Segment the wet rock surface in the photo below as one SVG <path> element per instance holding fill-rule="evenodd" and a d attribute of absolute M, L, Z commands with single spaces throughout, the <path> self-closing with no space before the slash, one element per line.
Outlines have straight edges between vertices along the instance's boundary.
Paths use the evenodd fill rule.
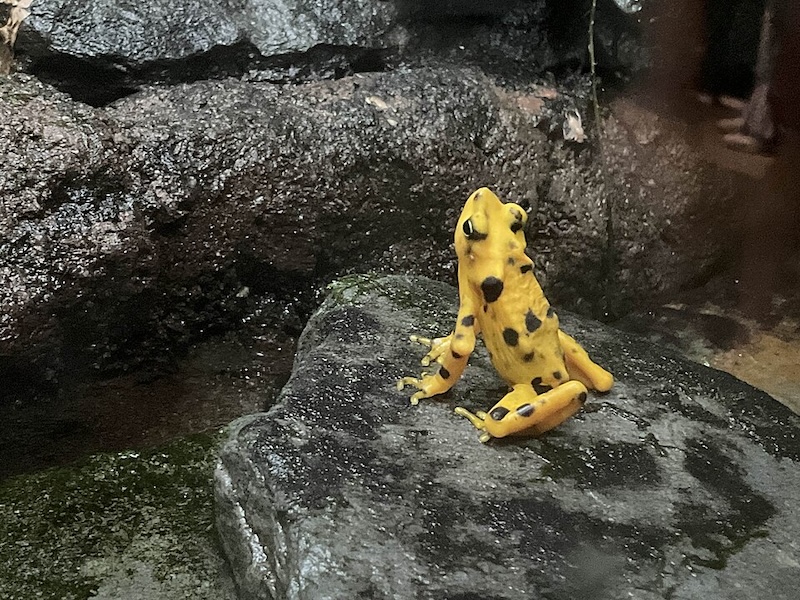
<path fill-rule="evenodd" d="M 29 393 L 13 395 L 6 389 L 9 401 L 2 406 L 0 422 L 0 480 L 54 466 L 68 465 L 91 454 L 155 447 L 189 434 L 221 428 L 243 414 L 264 411 L 271 406 L 291 372 L 297 336 L 283 331 L 274 313 L 280 313 L 281 307 L 265 299 L 235 330 L 204 339 L 175 354 L 168 364 L 114 376 L 85 380 L 70 378 L 54 388 L 37 388 L 34 381 L 22 382 L 30 385 Z"/>
<path fill-rule="evenodd" d="M 105 58 L 129 65 L 158 60 L 178 59 L 207 51 L 216 46 L 229 46 L 245 40 L 266 56 L 307 50 L 318 44 L 349 46 L 379 46 L 397 20 L 394 2 L 371 2 L 367 0 L 292 0 L 276 2 L 259 0 L 214 2 L 206 0 L 182 0 L 144 4 L 127 0 L 119 2 L 104 0 L 76 3 L 66 0 L 45 2 L 33 11 L 28 21 L 30 44 L 35 50 L 37 42 L 50 52 L 79 57 Z"/>
<path fill-rule="evenodd" d="M 193 81 L 230 75 L 280 82 L 292 82 L 339 77 L 357 72 L 388 70 L 402 64 L 430 66 L 448 62 L 477 66 L 501 77 L 528 80 L 531 72 L 562 71 L 586 65 L 587 7 L 580 3 L 555 3 L 544 0 L 460 1 L 435 4 L 417 0 L 349 1 L 309 0 L 226 2 L 188 1 L 139 3 L 98 0 L 78 4 L 62 0 L 35 5 L 16 46 L 18 58 L 27 70 L 91 105 L 100 105 L 129 94 L 147 83 Z M 650 63 L 650 50 L 643 41 L 636 10 L 626 13 L 609 2 L 598 5 L 596 28 L 597 61 L 607 73 L 638 73 Z"/>
<path fill-rule="evenodd" d="M 463 380 L 443 399 L 423 401 L 415 408 L 393 385 L 398 377 L 417 372 L 423 351 L 406 340 L 409 333 L 445 334 L 457 309 L 455 289 L 423 278 L 363 276 L 339 281 L 300 339 L 294 373 L 271 412 L 237 420 L 222 451 L 216 476 L 217 522 L 242 597 L 247 598 L 640 598 L 793 598 L 800 567 L 797 563 L 800 418 L 764 394 L 728 375 L 684 360 L 643 340 L 561 312 L 562 323 L 617 380 L 611 393 L 591 396 L 583 412 L 541 439 L 521 439 L 482 445 L 468 422 L 451 413 L 455 404 L 485 410 L 501 396 L 505 386 L 492 372 L 483 349 L 475 354 Z"/>
<path fill-rule="evenodd" d="M 154 449 L 97 455 L 69 467 L 50 469 L 0 481 L 0 596 L 5 600 L 28 600 L 35 597 L 56 600 L 168 600 L 234 600 L 237 594 L 213 532 L 213 501 L 211 475 L 219 432 L 178 439 Z"/>
<path fill-rule="evenodd" d="M 477 187 L 488 184 L 504 198 L 532 208 L 529 236 L 540 273 L 555 299 L 583 313 L 605 318 L 623 313 L 647 293 L 686 285 L 717 265 L 727 251 L 728 229 L 716 218 L 736 187 L 692 151 L 682 131 L 641 110 L 631 125 L 630 110 L 610 110 L 601 153 L 592 125 L 588 78 L 577 73 L 585 63 L 586 17 L 582 8 L 544 2 L 448 2 L 434 9 L 422 2 L 316 2 L 247 2 L 244 6 L 202 2 L 141 4 L 97 2 L 35 4 L 16 46 L 22 72 L 0 83 L 0 108 L 7 117 L 0 126 L 0 279 L 0 378 L 9 394 L 25 393 L 28 382 L 57 383 L 65 374 L 116 373 L 167 363 L 171 352 L 197 339 L 235 326 L 265 294 L 275 297 L 292 322 L 304 322 L 315 302 L 314 286 L 346 271 L 415 272 L 446 280 L 453 276 L 452 227 L 464 198 Z M 605 2 L 596 14 L 598 62 L 605 71 L 636 71 L 648 63 L 633 13 Z M 127 95 L 113 104 L 92 109 L 43 83 L 43 79 L 96 106 Z"/>
<path fill-rule="evenodd" d="M 308 316 L 313 284 L 347 270 L 409 271 L 446 279 L 453 276 L 452 228 L 465 197 L 480 185 L 490 186 L 505 199 L 532 208 L 530 235 L 537 265 L 554 298 L 587 313 L 603 316 L 652 291 L 680 285 L 723 256 L 726 229 L 710 227 L 692 211 L 700 203 L 709 219 L 732 188 L 677 135 L 651 115 L 630 131 L 613 119 L 604 164 L 590 145 L 562 140 L 562 128 L 570 111 L 588 114 L 586 79 L 577 77 L 566 87 L 540 82 L 521 90 L 498 86 L 477 68 L 409 69 L 292 86 L 229 79 L 150 88 L 104 109 L 89 109 L 28 76 L 19 74 L 0 84 L 0 105 L 3 110 L 0 192 L 5 200 L 0 218 L 0 303 L 0 373 L 13 381 L 47 380 L 75 370 L 120 371 L 155 359 L 209 331 L 229 328 L 253 308 L 249 298 L 271 293 L 301 322 Z M 701 247 L 684 245 L 698 230 L 708 232 Z M 637 169 L 638 160 L 648 161 L 649 170 Z"/>

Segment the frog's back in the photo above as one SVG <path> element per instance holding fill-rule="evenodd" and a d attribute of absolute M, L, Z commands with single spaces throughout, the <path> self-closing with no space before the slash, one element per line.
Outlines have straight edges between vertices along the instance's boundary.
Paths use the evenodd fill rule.
<path fill-rule="evenodd" d="M 481 306 L 476 315 L 484 340 L 497 371 L 510 384 L 526 383 L 554 387 L 566 378 L 566 370 L 558 336 L 558 320 L 533 273 L 532 261 L 524 252 L 526 244 L 523 230 L 527 217 L 520 206 L 510 203 L 504 204 L 488 189 L 482 187 L 469 198 L 462 212 L 456 231 L 456 249 L 459 256 L 459 284 L 462 295 L 472 296 L 476 305 Z"/>
<path fill-rule="evenodd" d="M 495 303 L 486 305 L 487 309 L 480 320 L 484 341 L 492 357 L 492 361 L 499 374 L 510 384 L 537 382 L 554 388 L 565 378 L 566 372 L 562 350 L 558 338 L 559 321 L 543 294 L 539 285 L 531 271 L 519 278 L 510 268 L 507 274 L 508 294 Z"/>

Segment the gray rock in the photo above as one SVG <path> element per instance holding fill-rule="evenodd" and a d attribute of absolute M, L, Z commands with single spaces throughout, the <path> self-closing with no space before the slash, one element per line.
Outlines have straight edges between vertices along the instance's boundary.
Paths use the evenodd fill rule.
<path fill-rule="evenodd" d="M 463 380 L 446 397 L 410 406 L 406 394 L 393 389 L 396 378 L 417 371 L 422 350 L 406 340 L 409 333 L 442 334 L 449 331 L 456 307 L 455 289 L 421 278 L 361 276 L 337 282 L 301 337 L 293 375 L 272 411 L 235 421 L 216 472 L 217 524 L 243 598 L 429 598 L 490 599 L 571 598 L 795 598 L 798 577 L 800 418 L 767 396 L 728 375 L 683 360 L 640 339 L 561 312 L 563 326 L 618 378 L 611 393 L 591 396 L 583 412 L 541 439 L 521 439 L 480 444 L 470 423 L 451 412 L 455 405 L 487 409 L 503 394 L 504 385 L 491 371 L 484 350 L 477 351 Z"/>
<path fill-rule="evenodd" d="M 32 17 L 24 24 L 17 48 L 21 69 L 36 74 L 80 100 L 96 106 L 108 103 L 152 82 L 181 82 L 238 75 L 288 83 L 337 77 L 356 72 L 387 70 L 391 65 L 440 66 L 444 63 L 475 66 L 505 81 L 527 82 L 548 70 L 563 72 L 587 67 L 588 17 L 584 5 L 573 3 L 552 4 L 542 0 L 472 0 L 438 3 L 404 0 L 334 2 L 330 0 L 249 0 L 245 2 L 190 1 L 137 3 L 96 0 L 81 4 L 64 0 L 34 4 Z M 604 71 L 631 74 L 649 66 L 651 48 L 643 41 L 638 21 L 609 3 L 601 3 L 596 15 L 596 60 Z"/>
<path fill-rule="evenodd" d="M 96 0 L 77 2 L 70 0 L 50 0 L 33 4 L 31 15 L 26 23 L 28 39 L 20 42 L 35 52 L 36 48 L 73 57 L 103 58 L 129 66 L 157 60 L 174 60 L 209 51 L 216 46 L 228 46 L 241 41 L 248 41 L 264 55 L 301 52 L 318 44 L 382 46 L 384 38 L 394 25 L 395 11 L 393 2 L 375 2 L 368 0 L 257 0 L 235 1 L 183 0 L 145 3 L 132 1 Z"/>
<path fill-rule="evenodd" d="M 21 73 L 0 84 L 0 109 L 7 117 L 0 125 L 0 195 L 5 200 L 0 213 L 0 376 L 9 360 L 11 373 L 25 373 L 28 360 L 50 369 L 127 368 L 129 362 L 155 356 L 212 328 L 231 326 L 251 308 L 247 294 L 277 293 L 294 307 L 313 279 L 349 270 L 408 271 L 444 279 L 453 276 L 452 229 L 465 197 L 480 186 L 490 186 L 503 198 L 532 208 L 530 232 L 537 265 L 554 299 L 599 315 L 651 292 L 677 287 L 697 276 L 698 265 L 712 265 L 731 242 L 724 229 L 714 228 L 733 182 L 707 187 L 698 184 L 715 173 L 681 137 L 646 119 L 635 136 L 653 134 L 659 143 L 640 143 L 620 125 L 604 149 L 607 162 L 595 160 L 591 147 L 559 139 L 567 106 L 586 114 L 584 79 L 569 88 L 541 86 L 523 91 L 501 88 L 476 69 L 444 68 L 403 70 L 288 87 L 230 79 L 148 89 L 106 108 L 90 110 Z M 698 224 L 709 223 L 700 247 L 690 242 Z M 708 212 L 705 221 L 692 212 L 698 205 Z"/>
<path fill-rule="evenodd" d="M 642 9 L 643 4 L 641 0 L 614 0 L 614 2 L 623 12 L 631 14 L 638 12 Z"/>
<path fill-rule="evenodd" d="M 247 42 L 264 57 L 304 52 L 318 45 L 403 49 L 411 39 L 432 35 L 428 24 L 434 24 L 435 45 L 441 50 L 460 48 L 471 36 L 484 44 L 466 52 L 473 58 L 480 59 L 475 50 L 489 46 L 512 61 L 527 56 L 537 63 L 543 55 L 540 49 L 548 46 L 551 67 L 568 60 L 585 60 L 588 19 L 584 6 L 547 7 L 545 1 L 513 0 L 463 0 L 434 4 L 417 0 L 347 0 L 259 0 L 212 2 L 201 0 L 154 1 L 146 5 L 137 2 L 100 0 L 78 3 L 68 0 L 50 0 L 33 4 L 20 41 L 20 50 L 35 55 L 46 53 L 89 59 L 100 59 L 131 67 L 154 61 L 180 60 L 218 48 Z M 633 44 L 639 54 L 647 53 L 637 36 L 635 23 L 620 12 L 602 3 L 598 10 L 598 46 L 604 50 L 598 57 L 606 68 L 642 68 L 641 61 L 622 61 L 622 46 Z M 415 39 L 412 47 L 425 40 Z"/>
<path fill-rule="evenodd" d="M 245 287 L 255 293 L 291 287 L 291 277 L 309 280 L 317 269 L 327 272 L 360 264 L 402 269 L 412 264 L 425 270 L 419 252 L 407 256 L 409 245 L 422 236 L 443 235 L 428 252 L 434 272 L 448 271 L 449 216 L 479 182 L 497 182 L 514 172 L 535 173 L 548 140 L 518 113 L 509 128 L 494 88 L 479 72 L 467 70 L 420 70 L 291 88 L 229 80 L 150 90 L 103 110 L 91 110 L 21 74 L 0 85 L 0 105 L 4 112 L 0 196 L 8 199 L 0 216 L 0 303 L 3 307 L 0 356 L 39 358 L 57 366 L 67 348 L 75 361 L 88 352 L 91 364 L 117 360 L 131 342 L 143 350 L 169 346 L 207 325 L 218 326 L 246 310 Z M 531 164 L 503 166 L 507 152 L 531 154 Z M 513 146 L 500 147 L 507 134 L 517 139 Z"/>

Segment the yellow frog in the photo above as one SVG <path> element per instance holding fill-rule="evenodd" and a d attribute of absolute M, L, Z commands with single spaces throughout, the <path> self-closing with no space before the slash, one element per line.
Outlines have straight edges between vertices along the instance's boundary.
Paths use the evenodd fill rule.
<path fill-rule="evenodd" d="M 398 390 L 409 384 L 419 389 L 411 397 L 411 403 L 448 391 L 460 377 L 474 348 L 477 335 L 481 334 L 495 368 L 511 387 L 511 391 L 486 413 L 480 411 L 474 414 L 461 407 L 456 408 L 456 413 L 469 419 L 481 433 L 481 442 L 514 434 L 537 436 L 560 424 L 578 411 L 587 398 L 587 388 L 607 392 L 613 385 L 613 375 L 592 361 L 585 350 L 571 337 L 559 329 L 558 317 L 550 306 L 533 272 L 532 260 L 525 254 L 526 241 L 523 230 L 528 216 L 518 204 L 504 203 L 487 188 L 480 188 L 469 197 L 457 223 L 455 234 L 460 304 L 454 331 L 445 337 L 432 340 L 413 335 L 410 340 L 428 345 L 431 349 L 422 360 L 423 367 L 437 361 L 441 365 L 436 373 L 423 373 L 421 377 L 403 377 L 397 384 Z"/>

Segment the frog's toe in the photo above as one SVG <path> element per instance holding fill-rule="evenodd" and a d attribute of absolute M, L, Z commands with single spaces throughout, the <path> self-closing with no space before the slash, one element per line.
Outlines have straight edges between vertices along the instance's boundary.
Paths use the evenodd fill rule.
<path fill-rule="evenodd" d="M 459 415 L 468 419 L 472 424 L 476 428 L 480 430 L 484 430 L 485 426 L 484 422 L 486 417 L 486 412 L 478 411 L 474 414 L 464 408 L 459 406 L 454 409 L 454 412 Z"/>
<path fill-rule="evenodd" d="M 422 358 L 421 362 L 422 366 L 428 367 L 433 361 L 443 364 L 444 355 L 446 351 L 449 347 L 449 343 L 448 345 L 442 344 L 435 347 L 426 355 Z"/>
<path fill-rule="evenodd" d="M 438 362 L 441 364 L 444 356 L 450 347 L 450 336 L 442 338 L 436 338 L 432 340 L 426 340 L 429 344 L 430 349 L 426 355 L 421 360 L 421 364 L 426 367 L 434 362 Z"/>
<path fill-rule="evenodd" d="M 424 373 L 420 378 L 411 376 L 402 377 L 396 384 L 396 388 L 401 391 L 408 385 L 413 386 L 419 389 L 422 389 L 423 383 L 423 379 L 425 375 Z"/>
<path fill-rule="evenodd" d="M 428 397 L 425 393 L 425 392 L 421 390 L 413 394 L 410 398 L 410 403 L 413 405 L 417 405 L 421 399 Z"/>
<path fill-rule="evenodd" d="M 397 381 L 396 386 L 398 390 L 402 391 L 407 384 L 418 389 L 410 398 L 411 404 L 416 405 L 420 399 L 426 398 L 432 395 L 427 389 L 429 386 L 426 380 L 430 379 L 430 375 L 423 373 L 420 378 L 408 376 L 404 377 Z"/>
<path fill-rule="evenodd" d="M 456 407 L 453 411 L 457 414 L 468 419 L 474 427 L 481 432 L 479 439 L 482 443 L 485 443 L 492 439 L 492 435 L 486 430 L 485 421 L 488 414 L 482 411 L 477 411 L 474 414 L 462 407 Z"/>
<path fill-rule="evenodd" d="M 409 377 L 403 377 L 396 382 L 396 388 L 398 391 L 402 391 L 406 385 L 413 385 L 417 378 Z"/>
<path fill-rule="evenodd" d="M 430 347 L 433 345 L 434 340 L 424 337 L 413 334 L 409 336 L 410 341 L 424 345 Z"/>

